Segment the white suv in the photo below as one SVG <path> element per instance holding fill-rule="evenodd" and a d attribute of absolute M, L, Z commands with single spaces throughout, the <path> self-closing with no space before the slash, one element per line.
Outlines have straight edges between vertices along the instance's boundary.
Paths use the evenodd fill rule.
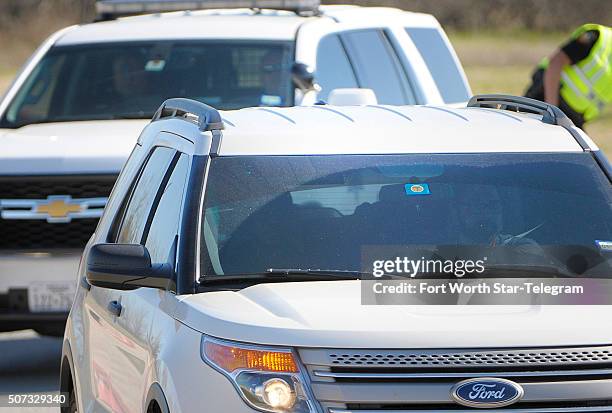
<path fill-rule="evenodd" d="M 66 28 L 51 36 L 29 60 L 0 104 L 0 329 L 34 328 L 43 333 L 60 333 L 74 293 L 74 274 L 80 252 L 94 230 L 116 176 L 140 132 L 161 102 L 172 97 L 189 97 L 225 110 L 251 106 L 293 106 L 327 99 L 333 88 L 372 88 L 379 102 L 390 104 L 440 104 L 465 101 L 470 93 L 462 68 L 440 25 L 433 16 L 391 9 L 330 6 L 296 12 L 277 10 L 225 9 L 136 16 Z M 147 10 L 157 6 L 182 5 L 176 2 L 108 1 L 100 3 L 114 14 L 125 12 L 121 7 L 145 4 Z M 264 3 L 281 7 L 293 2 L 282 0 Z"/>
<path fill-rule="evenodd" d="M 279 413 L 468 412 L 473 408 L 513 406 L 512 411 L 534 413 L 612 410 L 609 366 L 612 361 L 612 306 L 508 306 L 363 305 L 360 279 L 367 278 L 370 263 L 363 259 L 364 248 L 375 247 L 383 253 L 399 246 L 419 260 L 470 254 L 489 256 L 480 280 L 493 276 L 572 280 L 609 281 L 612 270 L 612 169 L 598 148 L 555 107 L 529 99 L 504 96 L 477 96 L 463 109 L 428 106 L 320 106 L 269 109 L 256 108 L 219 112 L 201 103 L 180 99 L 167 100 L 143 132 L 114 188 L 96 233 L 86 247 L 78 275 L 82 280 L 67 323 L 62 356 L 61 391 L 71 396 L 66 411 L 99 412 L 274 412 Z"/>

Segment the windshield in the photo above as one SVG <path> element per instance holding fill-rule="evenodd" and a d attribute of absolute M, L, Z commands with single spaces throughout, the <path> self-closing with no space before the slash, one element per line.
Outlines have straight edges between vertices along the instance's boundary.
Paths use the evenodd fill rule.
<path fill-rule="evenodd" d="M 291 106 L 293 102 L 290 69 L 293 58 L 291 42 L 191 41 L 157 41 L 159 42 L 107 44 L 79 46 L 63 46 L 52 48 L 32 72 L 13 100 L 0 123 L 0 127 L 14 128 L 33 123 L 124 118 L 150 118 L 166 98 L 181 97 L 195 99 L 219 109 L 233 109 L 252 106 Z"/>
<path fill-rule="evenodd" d="M 219 157 L 211 160 L 204 209 L 201 262 L 203 275 L 259 273 L 272 268 L 293 268 L 364 271 L 364 249 L 375 247 L 383 254 L 386 247 L 401 248 L 415 259 L 436 257 L 451 258 L 486 257 L 487 264 L 497 269 L 533 265 L 577 276 L 612 277 L 612 194 L 609 182 L 589 153 L 567 153 L 563 154 L 479 154 L 312 156 L 253 156 Z"/>

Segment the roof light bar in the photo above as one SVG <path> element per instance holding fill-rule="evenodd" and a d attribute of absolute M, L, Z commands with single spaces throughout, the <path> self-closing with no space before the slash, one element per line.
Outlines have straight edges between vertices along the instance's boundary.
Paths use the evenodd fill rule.
<path fill-rule="evenodd" d="M 96 11 L 100 19 L 110 19 L 125 16 L 152 13 L 156 13 L 188 10 L 211 9 L 244 8 L 261 9 L 269 9 L 293 11 L 299 14 L 312 14 L 316 13 L 320 4 L 320 0 L 98 0 L 96 3 Z"/>

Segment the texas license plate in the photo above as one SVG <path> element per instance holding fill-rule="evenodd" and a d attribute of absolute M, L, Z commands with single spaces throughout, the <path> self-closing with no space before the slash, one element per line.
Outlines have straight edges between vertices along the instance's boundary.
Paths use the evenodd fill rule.
<path fill-rule="evenodd" d="M 28 289 L 28 302 L 30 312 L 69 312 L 75 293 L 75 286 L 74 282 L 51 282 L 49 283 L 39 283 L 30 285 Z"/>

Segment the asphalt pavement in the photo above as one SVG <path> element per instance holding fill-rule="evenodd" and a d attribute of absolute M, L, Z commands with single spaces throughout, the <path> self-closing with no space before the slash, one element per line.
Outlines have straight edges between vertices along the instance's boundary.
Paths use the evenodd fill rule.
<path fill-rule="evenodd" d="M 0 405 L 0 413 L 14 413 L 18 412 L 37 413 L 59 412 L 59 408 L 33 407 L 4 407 L 9 394 L 45 394 L 57 392 L 59 387 L 59 368 L 61 352 L 61 338 L 42 337 L 30 330 L 17 332 L 0 333 Z"/>

